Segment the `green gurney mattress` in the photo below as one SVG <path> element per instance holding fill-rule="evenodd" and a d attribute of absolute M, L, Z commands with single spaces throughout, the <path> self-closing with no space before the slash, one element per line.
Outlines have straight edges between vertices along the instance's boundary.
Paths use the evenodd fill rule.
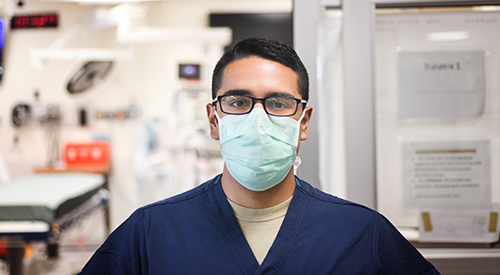
<path fill-rule="evenodd" d="M 55 174 L 37 174 L 29 176 L 12 179 L 1 185 L 0 186 L 0 221 L 43 221 L 52 224 L 60 217 L 74 209 L 93 196 L 106 183 L 106 179 L 105 175 L 77 173 L 59 173 Z"/>

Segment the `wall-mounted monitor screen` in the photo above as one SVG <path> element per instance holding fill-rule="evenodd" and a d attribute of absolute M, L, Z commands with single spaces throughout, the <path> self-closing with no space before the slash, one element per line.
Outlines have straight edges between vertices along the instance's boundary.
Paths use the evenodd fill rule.
<path fill-rule="evenodd" d="M 182 79 L 187 79 L 196 80 L 200 79 L 200 64 L 179 64 L 179 78 Z"/>

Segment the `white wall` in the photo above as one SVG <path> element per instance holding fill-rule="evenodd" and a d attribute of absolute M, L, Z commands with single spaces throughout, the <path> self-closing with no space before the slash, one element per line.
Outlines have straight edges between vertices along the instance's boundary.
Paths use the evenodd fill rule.
<path fill-rule="evenodd" d="M 4 66 L 5 70 L 0 88 L 0 149 L 13 177 L 28 171 L 20 166 L 43 163 L 45 156 L 43 133 L 31 127 L 17 130 L 10 123 L 12 108 L 18 101 L 33 101 L 34 90 L 39 90 L 44 100 L 67 102 L 71 100 L 65 90 L 65 84 L 78 65 L 74 62 L 56 62 L 48 64 L 43 71 L 37 72 L 30 69 L 29 64 L 29 48 L 34 47 L 46 47 L 75 22 L 77 18 L 86 16 L 90 7 L 82 7 L 78 10 L 74 4 L 59 4 L 57 8 L 52 5 L 40 5 L 36 4 L 22 9 L 16 9 L 16 13 L 34 12 L 48 12 L 57 11 L 60 15 L 60 27 L 56 30 L 25 30 L 13 31 L 7 30 L 4 51 Z M 19 146 L 15 146 L 13 140 L 19 134 Z"/>
<path fill-rule="evenodd" d="M 48 61 L 39 72 L 30 67 L 29 51 L 31 47 L 45 48 L 79 22 L 89 24 L 93 6 L 74 3 L 29 2 L 21 8 L 13 7 L 15 14 L 50 12 L 58 12 L 60 21 L 58 29 L 28 30 L 7 30 L 4 58 L 5 73 L 0 88 L 0 150 L 12 177 L 33 173 L 33 167 L 46 165 L 46 141 L 43 129 L 35 124 L 16 128 L 10 123 L 12 108 L 20 101 L 33 102 L 33 93 L 38 90 L 44 102 L 59 102 L 64 109 L 65 122 L 61 130 L 61 141 L 88 141 L 99 135 L 109 135 L 112 144 L 113 170 L 110 180 L 111 188 L 114 198 L 112 202 L 112 227 L 116 226 L 134 209 L 147 201 L 136 198 L 144 189 L 137 180 L 136 167 L 137 154 L 145 147 L 145 124 L 155 125 L 163 144 L 171 149 L 175 143 L 168 143 L 180 135 L 178 126 L 187 118 L 176 116 L 171 110 L 184 99 L 179 99 L 180 84 L 177 79 L 177 61 L 206 61 L 201 89 L 206 90 L 206 101 L 199 104 L 199 113 L 195 115 L 195 120 L 205 116 L 204 104 L 209 101 L 209 76 L 215 60 L 207 60 L 207 48 L 199 43 L 172 43 L 156 45 L 142 45 L 135 47 L 133 60 L 120 60 L 115 63 L 109 76 L 101 85 L 82 95 L 71 95 L 65 91 L 70 77 L 85 63 L 81 61 Z M 169 1 L 148 3 L 150 15 L 146 23 L 150 26 L 165 27 L 203 27 L 208 25 L 208 13 L 216 12 L 291 12 L 293 2 L 284 0 L 194 1 Z M 207 175 L 185 173 L 199 164 L 188 155 L 177 154 L 164 155 L 162 165 L 174 164 L 178 175 L 170 171 L 168 183 L 177 188 L 158 188 L 154 198 L 169 196 L 198 184 L 197 180 Z M 71 118 L 78 106 L 86 106 L 94 110 L 116 111 L 136 103 L 142 111 L 139 119 L 122 121 L 118 120 L 93 120 L 89 126 L 84 128 L 77 126 Z M 78 47 L 114 49 L 124 47 L 116 42 L 116 27 L 97 30 L 86 27 L 64 45 L 65 48 Z M 159 186 L 146 186 L 154 189 Z M 19 140 L 16 144 L 15 137 Z"/>

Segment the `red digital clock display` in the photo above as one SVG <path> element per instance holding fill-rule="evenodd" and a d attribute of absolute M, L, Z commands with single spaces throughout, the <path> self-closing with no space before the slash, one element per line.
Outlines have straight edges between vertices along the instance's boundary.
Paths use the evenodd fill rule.
<path fill-rule="evenodd" d="M 26 29 L 49 28 L 54 28 L 58 26 L 58 15 L 54 13 L 46 13 L 42 14 L 17 15 L 16 15 L 11 18 L 11 23 L 10 25 L 11 29 Z"/>

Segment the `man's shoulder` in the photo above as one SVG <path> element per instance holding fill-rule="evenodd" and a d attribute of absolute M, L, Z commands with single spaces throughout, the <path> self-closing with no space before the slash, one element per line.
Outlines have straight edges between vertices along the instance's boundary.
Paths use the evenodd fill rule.
<path fill-rule="evenodd" d="M 295 189 L 302 193 L 300 196 L 307 198 L 307 214 L 304 216 L 311 222 L 318 222 L 340 228 L 339 234 L 351 236 L 362 235 L 369 228 L 378 228 L 387 222 L 379 212 L 361 204 L 331 195 L 320 190 L 301 180 L 299 188 Z"/>
<path fill-rule="evenodd" d="M 164 199 L 144 206 L 140 208 L 143 211 L 149 211 L 154 210 L 159 208 L 172 207 L 177 207 L 186 204 L 196 204 L 196 201 L 201 201 L 205 200 L 207 192 L 208 192 L 218 184 L 220 175 L 218 175 L 212 179 L 205 182 L 189 190 L 174 196 L 170 197 Z"/>
<path fill-rule="evenodd" d="M 300 184 L 298 189 L 302 192 L 307 196 L 311 198 L 312 202 L 316 204 L 320 204 L 325 206 L 325 209 L 335 210 L 336 209 L 342 209 L 342 211 L 350 210 L 358 212 L 363 212 L 367 214 L 372 214 L 376 211 L 364 205 L 341 198 L 338 197 L 320 190 L 314 187 L 305 181 L 298 179 Z"/>

